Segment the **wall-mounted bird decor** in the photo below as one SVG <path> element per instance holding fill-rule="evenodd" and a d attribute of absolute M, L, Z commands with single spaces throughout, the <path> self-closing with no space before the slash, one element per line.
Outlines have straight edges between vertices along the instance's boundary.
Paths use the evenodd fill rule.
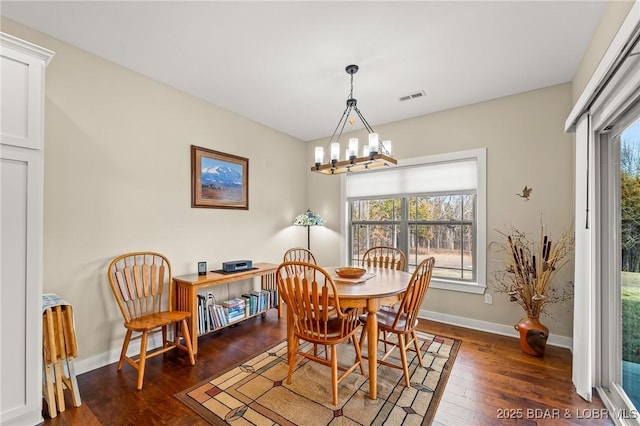
<path fill-rule="evenodd" d="M 526 184 L 521 193 L 517 193 L 516 195 L 520 197 L 525 199 L 525 201 L 528 201 L 530 197 L 530 195 L 533 189 L 528 187 Z"/>

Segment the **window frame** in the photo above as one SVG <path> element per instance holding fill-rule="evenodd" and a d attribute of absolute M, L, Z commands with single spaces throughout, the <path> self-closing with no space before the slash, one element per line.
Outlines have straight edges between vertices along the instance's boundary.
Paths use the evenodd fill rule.
<path fill-rule="evenodd" d="M 431 164 L 468 160 L 476 160 L 476 181 L 474 241 L 475 275 L 475 280 L 467 281 L 431 277 L 431 287 L 441 289 L 476 294 L 483 294 L 486 289 L 486 261 L 487 257 L 486 206 L 486 148 L 476 149 L 414 158 L 398 161 L 398 167 L 417 166 L 427 166 Z M 345 262 L 350 263 L 353 258 L 351 251 L 352 230 L 350 226 L 350 208 L 346 193 L 346 176 L 341 176 L 341 233 L 344 237 L 341 246 L 341 256 Z M 377 196 L 361 197 L 354 197 L 354 199 L 378 199 L 411 197 L 416 195 L 421 196 L 427 193 L 422 194 L 386 194 Z M 460 194 L 457 189 L 449 192 L 428 193 L 429 195 Z M 386 170 L 366 172 L 364 173 L 384 173 Z M 405 217 L 403 221 L 408 228 L 408 218 Z M 408 244 L 401 238 L 400 244 Z M 401 235 L 403 231 L 408 231 L 408 229 L 401 229 Z M 407 211 L 406 207 L 403 211 Z"/>

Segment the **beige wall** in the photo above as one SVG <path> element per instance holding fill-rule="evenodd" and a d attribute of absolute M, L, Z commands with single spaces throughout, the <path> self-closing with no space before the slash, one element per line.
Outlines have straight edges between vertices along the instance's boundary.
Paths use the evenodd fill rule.
<path fill-rule="evenodd" d="M 558 236 L 567 227 L 571 226 L 573 217 L 572 138 L 563 132 L 563 123 L 571 108 L 571 87 L 569 83 L 376 127 L 382 137 L 392 139 L 395 158 L 402 159 L 487 147 L 487 233 L 489 242 L 499 240 L 497 231 L 513 225 L 526 232 L 538 235 L 541 215 L 552 236 Z M 495 295 L 492 306 L 485 304 L 483 296 L 430 288 L 423 308 L 441 314 L 512 326 L 522 317 L 522 310 L 503 295 Z M 308 180 L 309 205 L 327 219 L 327 227 L 312 244 L 322 263 L 339 264 L 342 260 L 337 249 L 340 243 L 339 205 L 340 201 L 340 177 L 313 174 Z M 570 337 L 572 333 L 572 303 L 557 305 L 552 310 L 554 318 L 541 318 L 553 334 Z M 557 277 L 559 284 L 572 280 L 573 265 L 569 264 Z M 307 155 L 309 166 L 312 161 L 314 147 L 326 145 L 326 139 L 307 144 Z M 521 191 L 525 184 L 533 188 L 531 199 L 526 202 L 515 194 Z M 495 261 L 496 255 L 490 250 L 487 268 L 490 275 L 498 266 Z M 366 117 L 366 104 L 360 107 Z M 359 133 L 360 141 L 364 140 L 364 135 Z"/>
<path fill-rule="evenodd" d="M 574 104 L 581 94 L 603 56 L 605 52 L 630 10 L 635 0 L 610 0 L 600 21 L 589 46 L 583 57 L 578 70 L 572 82 L 572 97 Z"/>
<path fill-rule="evenodd" d="M 286 247 L 306 244 L 304 229 L 290 227 L 291 219 L 308 206 L 326 218 L 328 226 L 311 228 L 311 244 L 321 264 L 340 264 L 340 178 L 308 174 L 314 146 L 327 144 L 325 140 L 306 144 L 178 91 L 2 17 L 2 31 L 56 51 L 46 76 L 44 291 L 57 293 L 74 305 L 81 360 L 119 349 L 123 332 L 120 316 L 110 293 L 105 271 L 111 258 L 126 251 L 153 249 L 169 255 L 176 275 L 194 272 L 196 261 L 204 260 L 215 267 L 225 260 L 241 258 L 278 262 Z M 573 218 L 572 136 L 563 133 L 563 125 L 569 111 L 629 9 L 631 2 L 612 1 L 572 84 L 566 84 L 376 127 L 377 131 L 393 140 L 395 157 L 402 159 L 482 147 L 487 147 L 488 175 L 488 241 L 498 239 L 496 231 L 512 224 L 531 233 L 537 232 L 541 214 L 556 236 Z M 189 146 L 193 144 L 250 158 L 250 210 L 191 209 L 190 204 L 190 171 Z M 442 314 L 512 326 L 523 313 L 503 295 L 495 295 L 493 305 L 486 305 L 482 296 L 431 289 L 423 308 Z M 554 335 L 572 336 L 572 304 L 553 308 L 554 318 L 543 318 Z M 526 184 L 535 188 L 528 203 L 514 195 Z M 305 158 L 297 169 L 282 168 L 282 158 Z M 557 278 L 561 283 L 573 279 L 571 263 Z M 496 268 L 495 255 L 489 254 L 488 277 Z"/>
<path fill-rule="evenodd" d="M 50 49 L 56 52 L 46 72 L 44 274 L 44 291 L 56 293 L 72 304 L 75 311 L 80 360 L 120 348 L 124 329 L 107 280 L 106 269 L 110 260 L 121 253 L 140 250 L 154 250 L 166 254 L 172 262 L 175 275 L 195 272 L 197 261 L 207 261 L 209 266 L 219 268 L 222 261 L 236 259 L 278 262 L 287 247 L 306 244 L 306 235 L 301 228 L 290 226 L 293 217 L 305 209 L 305 168 L 283 167 L 282 158 L 304 158 L 304 145 L 297 140 L 211 105 L 133 72 L 3 18 L 2 31 Z M 191 209 L 190 189 L 190 144 L 249 158 L 249 210 Z"/>

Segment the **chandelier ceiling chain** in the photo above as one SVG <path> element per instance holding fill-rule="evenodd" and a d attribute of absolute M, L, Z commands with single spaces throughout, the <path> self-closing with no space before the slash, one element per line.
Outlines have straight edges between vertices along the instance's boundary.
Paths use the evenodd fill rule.
<path fill-rule="evenodd" d="M 324 164 L 324 149 L 320 147 L 315 147 L 315 164 L 310 170 L 329 175 L 366 170 L 382 166 L 389 166 L 396 165 L 397 161 L 391 157 L 391 141 L 387 140 L 380 142 L 376 133 L 362 114 L 357 105 L 357 101 L 353 96 L 353 76 L 360 68 L 356 65 L 349 65 L 344 69 L 350 76 L 350 90 L 349 97 L 346 102 L 346 107 L 336 127 L 327 144 L 330 154 L 330 161 Z M 350 138 L 344 161 L 339 161 L 340 139 L 347 123 L 354 124 L 354 120 L 349 118 L 352 111 L 356 112 L 369 135 L 369 143 L 363 147 L 362 157 L 358 157 L 358 138 Z"/>

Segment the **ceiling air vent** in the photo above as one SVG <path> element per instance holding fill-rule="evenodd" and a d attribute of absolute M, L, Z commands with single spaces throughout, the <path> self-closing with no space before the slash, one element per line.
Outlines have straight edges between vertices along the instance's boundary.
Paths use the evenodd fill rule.
<path fill-rule="evenodd" d="M 399 100 L 402 101 L 406 101 L 426 96 L 426 95 L 423 89 L 422 91 L 421 91 L 404 96 L 400 97 Z"/>

